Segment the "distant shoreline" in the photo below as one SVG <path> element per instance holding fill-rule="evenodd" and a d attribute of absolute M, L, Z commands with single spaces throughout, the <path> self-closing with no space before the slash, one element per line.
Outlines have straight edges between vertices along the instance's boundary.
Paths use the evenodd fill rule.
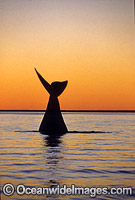
<path fill-rule="evenodd" d="M 135 112 L 135 110 L 61 110 L 61 112 Z M 0 110 L 0 112 L 44 112 L 47 110 Z"/>

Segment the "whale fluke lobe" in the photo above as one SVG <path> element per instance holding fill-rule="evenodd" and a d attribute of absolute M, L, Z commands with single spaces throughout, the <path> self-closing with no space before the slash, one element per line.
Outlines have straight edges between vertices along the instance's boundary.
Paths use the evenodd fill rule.
<path fill-rule="evenodd" d="M 61 135 L 67 132 L 68 132 L 68 130 L 64 122 L 60 109 L 59 101 L 58 100 L 58 96 L 60 96 L 66 87 L 68 82 L 68 81 L 59 82 L 57 81 L 51 83 L 51 85 L 41 76 L 39 72 L 35 69 L 36 72 L 41 82 L 50 95 L 49 100 L 46 111 L 40 126 L 39 130 L 42 134 L 53 135 Z"/>
<path fill-rule="evenodd" d="M 61 95 L 62 91 L 63 92 L 67 85 L 68 81 L 58 82 L 57 80 L 56 82 L 52 82 L 51 84 L 52 90 L 51 91 L 53 95 L 57 96 L 57 97 Z"/>
<path fill-rule="evenodd" d="M 35 67 L 35 70 L 41 82 L 45 88 L 49 93 L 50 95 L 51 91 L 51 86 L 40 74 L 36 69 Z"/>

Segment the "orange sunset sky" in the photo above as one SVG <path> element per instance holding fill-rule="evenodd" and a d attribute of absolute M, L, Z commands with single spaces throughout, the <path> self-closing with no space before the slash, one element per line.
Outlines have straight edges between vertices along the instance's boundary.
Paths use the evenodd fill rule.
<path fill-rule="evenodd" d="M 49 96 L 41 84 L 34 70 L 35 67 L 48 82 L 68 80 L 68 84 L 63 94 L 59 97 L 60 101 L 61 109 L 74 109 L 105 110 L 109 109 L 114 110 L 120 109 L 135 110 L 135 76 L 134 53 L 134 21 L 133 0 L 0 0 L 0 24 L 1 22 L 0 34 L 0 109 L 45 109 L 48 101 Z"/>

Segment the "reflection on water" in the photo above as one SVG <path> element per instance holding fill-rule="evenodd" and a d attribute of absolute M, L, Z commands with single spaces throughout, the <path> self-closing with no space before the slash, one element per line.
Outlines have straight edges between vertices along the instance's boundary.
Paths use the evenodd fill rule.
<path fill-rule="evenodd" d="M 56 135 L 55 137 L 51 136 L 48 136 L 44 138 L 45 146 L 55 147 L 59 146 L 59 145 L 61 142 L 61 136 Z"/>
<path fill-rule="evenodd" d="M 60 156 L 60 149 L 58 148 L 60 143 L 61 143 L 61 136 L 59 136 L 57 135 L 56 137 L 50 136 L 43 137 L 43 143 L 45 147 L 49 147 L 47 149 L 47 153 L 48 153 L 46 157 L 46 164 L 49 168 L 49 169 L 53 171 L 51 175 L 53 177 L 55 177 L 56 173 L 55 173 L 58 168 L 59 162 L 60 159 L 64 159 L 62 158 L 64 157 Z M 51 179 L 48 181 L 47 188 L 48 186 L 51 187 L 55 187 L 60 184 L 57 179 Z"/>
<path fill-rule="evenodd" d="M 114 186 L 118 187 L 126 186 L 126 187 L 130 186 L 134 187 L 135 169 L 135 114 L 111 114 L 77 113 L 65 113 L 64 116 L 66 122 L 69 130 L 79 130 L 80 133 L 68 133 L 60 137 L 50 137 L 37 132 L 43 113 L 33 114 L 18 113 L 10 114 L 0 114 L 1 148 L 1 161 L 0 165 L 1 169 L 1 183 L 2 187 L 6 183 L 11 183 L 15 185 L 22 184 L 34 187 L 54 187 L 59 184 L 60 185 L 66 184 L 70 187 L 72 183 L 78 186 L 88 187 L 101 186 L 109 187 Z M 97 196 L 96 199 L 134 199 L 134 197 L 122 196 Z M 19 197 L 15 194 L 9 199 L 45 199 L 45 196 L 23 196 Z M 89 197 L 73 196 L 68 197 L 61 196 L 57 197 L 53 196 L 52 199 L 89 199 Z M 85 130 L 96 131 L 100 130 L 107 133 L 81 133 Z M 2 199 L 7 199 L 7 197 L 2 194 Z"/>

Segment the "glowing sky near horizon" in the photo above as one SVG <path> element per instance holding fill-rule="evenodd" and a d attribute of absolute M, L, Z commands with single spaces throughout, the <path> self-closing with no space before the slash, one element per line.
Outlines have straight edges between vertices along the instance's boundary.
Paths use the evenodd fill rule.
<path fill-rule="evenodd" d="M 56 80 L 61 81 L 68 80 L 68 86 L 60 97 L 61 109 L 94 109 L 98 110 L 103 109 L 135 109 L 135 76 L 134 53 L 134 23 L 133 0 L 22 0 L 0 0 L 0 17 L 1 21 L 0 40 L 0 97 L 0 109 L 45 109 L 48 101 L 49 96 L 39 81 L 34 70 L 35 66 L 38 70 L 49 83 Z"/>

